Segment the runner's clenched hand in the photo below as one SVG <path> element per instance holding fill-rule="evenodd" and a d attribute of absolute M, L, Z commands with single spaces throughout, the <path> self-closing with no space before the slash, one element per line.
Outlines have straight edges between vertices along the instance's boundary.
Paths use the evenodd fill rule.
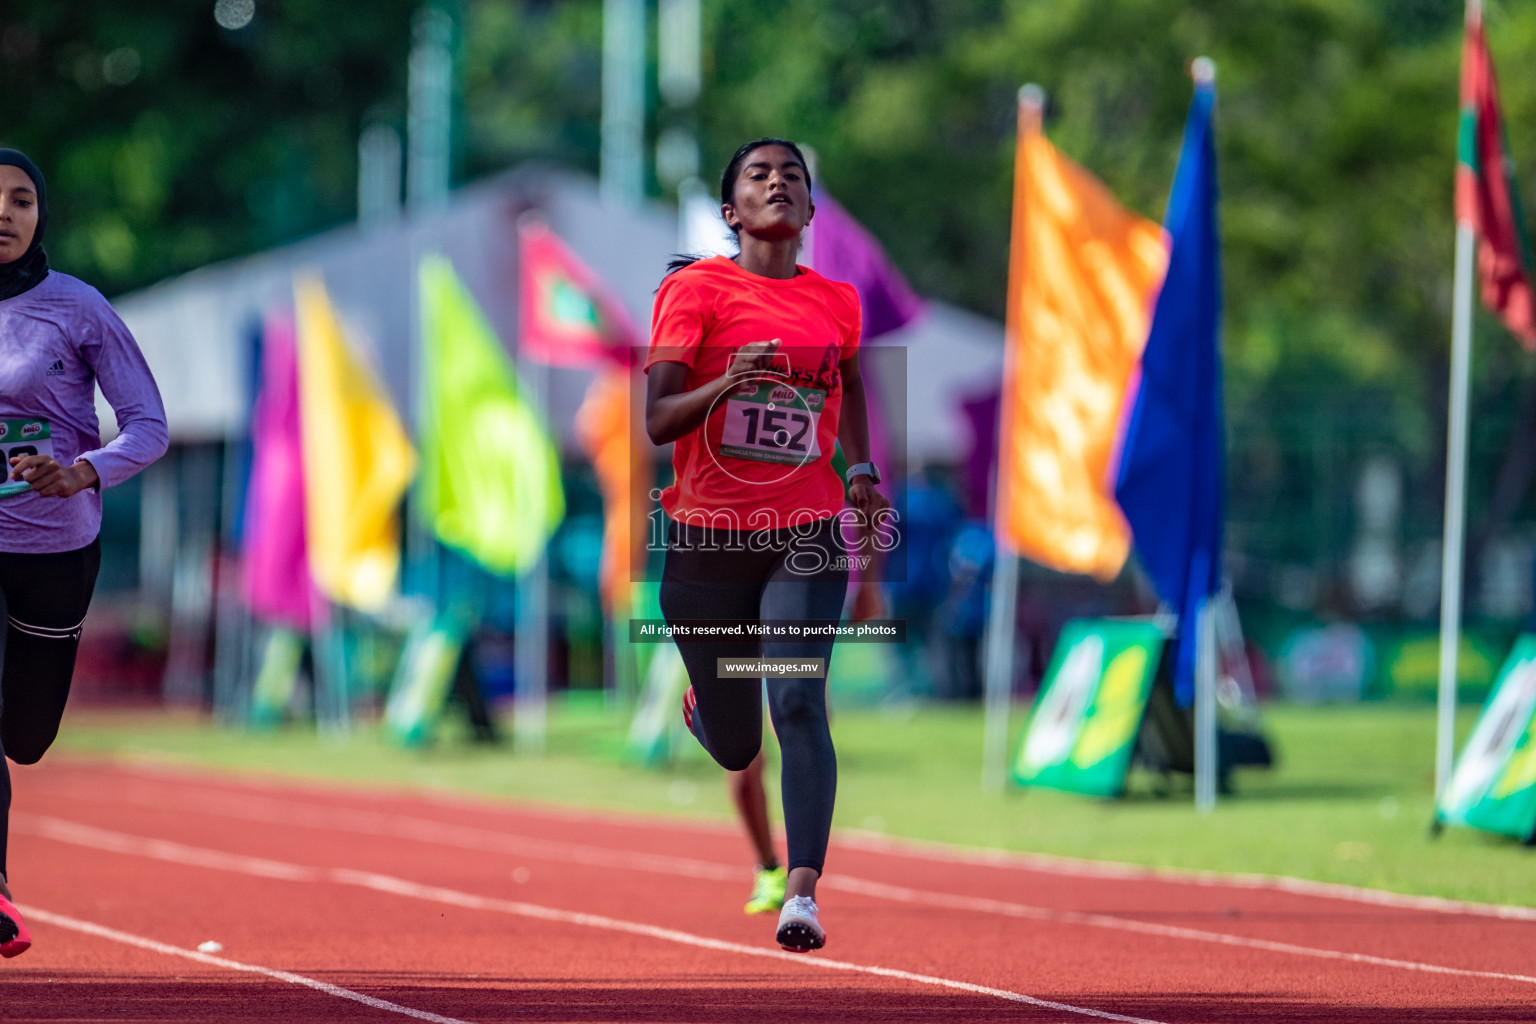
<path fill-rule="evenodd" d="M 890 502 L 877 488 L 867 475 L 861 474 L 856 476 L 848 489 L 848 503 L 859 511 L 859 525 L 866 529 L 870 528 L 877 513 L 882 510 L 890 508 Z"/>
<path fill-rule="evenodd" d="M 776 339 L 747 343 L 737 350 L 726 371 L 726 378 L 742 378 L 744 383 L 752 377 L 762 375 L 781 377 L 785 376 L 784 370 L 776 364 L 776 357 L 780 344 L 780 339 Z"/>
<path fill-rule="evenodd" d="M 44 496 L 69 497 L 96 484 L 99 477 L 89 461 L 83 460 L 65 468 L 50 456 L 40 454 L 14 457 L 10 461 L 10 479 L 30 483 L 34 491 Z"/>

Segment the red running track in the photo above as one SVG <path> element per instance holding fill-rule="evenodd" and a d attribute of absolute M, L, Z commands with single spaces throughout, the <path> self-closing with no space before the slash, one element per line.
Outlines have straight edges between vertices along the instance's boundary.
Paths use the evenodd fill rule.
<path fill-rule="evenodd" d="M 835 836 L 820 900 L 830 942 L 822 953 L 795 956 L 776 949 L 771 917 L 744 917 L 746 843 L 733 827 L 612 814 L 589 814 L 457 798 L 304 785 L 62 760 L 16 771 L 11 860 L 13 889 L 34 933 L 34 949 L 0 965 L 0 1021 L 331 1021 L 549 1022 L 1152 1021 L 1505 1022 L 1536 1020 L 1536 912 L 1201 876 L 1177 876 Z"/>

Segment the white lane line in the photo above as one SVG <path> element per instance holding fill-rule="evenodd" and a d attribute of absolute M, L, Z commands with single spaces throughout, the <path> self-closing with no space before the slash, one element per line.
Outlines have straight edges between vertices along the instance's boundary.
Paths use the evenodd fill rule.
<path fill-rule="evenodd" d="M 462 1020 L 408 1007 L 291 972 L 249 964 L 178 947 L 76 918 L 44 910 L 28 904 L 25 915 L 30 919 L 163 954 L 176 956 L 212 966 L 261 975 L 278 981 L 310 988 L 328 995 L 357 1002 L 375 1008 L 438 1024 L 470 1024 Z M 211 863 L 203 862 L 198 866 L 211 867 Z M 244 871 L 249 866 L 234 869 Z"/>
<path fill-rule="evenodd" d="M 1047 1000 L 1008 990 L 900 970 L 808 956 L 704 937 L 681 931 L 580 912 L 567 911 L 523 902 L 490 898 L 434 886 L 428 886 L 377 873 L 338 869 L 332 872 L 333 880 L 392 894 L 479 910 L 508 913 L 552 922 L 582 925 L 670 941 L 700 948 L 787 961 L 796 964 L 898 979 L 1101 1019 L 1139 1024 L 1156 1024 L 1143 1019 Z"/>
<path fill-rule="evenodd" d="M 821 885 L 877 897 L 956 909 L 998 914 L 1025 919 L 1114 929 L 1167 938 L 1183 939 L 1293 955 L 1374 965 L 1414 971 L 1536 984 L 1536 977 L 1504 972 L 1474 970 L 1314 947 L 1099 914 L 1049 909 L 991 899 L 930 892 L 840 876 L 826 879 Z"/>
<path fill-rule="evenodd" d="M 1158 881 L 1217 888 L 1272 889 L 1294 895 L 1339 900 L 1393 908 L 1449 914 L 1462 914 L 1536 923 L 1536 908 L 1521 906 L 1462 901 L 1440 897 L 1407 895 L 1388 891 L 1284 876 L 1154 867 L 1124 863 L 961 846 L 925 840 L 893 837 L 852 829 L 838 829 L 835 834 L 838 845 L 858 850 L 937 862 L 1018 870 L 1073 877 L 1131 881 Z"/>
<path fill-rule="evenodd" d="M 53 817 L 16 813 L 11 816 L 12 824 L 33 822 L 37 833 L 54 839 L 118 853 L 131 853 L 186 865 L 239 871 L 261 877 L 293 881 L 318 881 L 323 876 L 320 870 L 288 863 L 189 846 L 171 841 L 138 837 Z"/>
<path fill-rule="evenodd" d="M 289 864 L 291 881 L 325 881 L 470 909 L 505 913 L 537 920 L 596 928 L 669 941 L 699 948 L 786 961 L 794 964 L 901 980 L 1125 1024 L 1163 1024 L 1155 1021 L 1048 1000 L 1017 992 L 913 972 L 761 948 L 604 916 L 564 910 L 525 902 L 486 897 L 435 886 L 427 886 L 384 874 L 346 869 L 317 869 Z M 22 814 L 11 817 L 13 826 L 34 835 L 95 849 L 253 875 L 252 858 L 160 840 L 146 839 L 40 815 Z M 196 959 L 207 955 L 176 950 Z"/>
<path fill-rule="evenodd" d="M 599 824 L 643 831 L 669 827 L 699 834 L 738 835 L 738 828 L 717 819 L 681 817 L 659 813 L 626 812 L 475 794 L 434 788 L 415 788 L 402 784 L 386 785 L 271 773 L 261 774 L 242 770 L 214 768 L 157 751 L 142 750 L 94 759 L 70 753 L 50 755 L 76 769 L 103 770 L 156 782 L 175 782 L 222 794 L 235 790 L 287 795 L 306 790 L 332 797 L 343 796 L 351 801 L 395 805 L 403 798 L 448 810 L 479 815 L 514 813 L 535 815 L 543 820 L 574 824 Z"/>
<path fill-rule="evenodd" d="M 199 794 L 190 798 L 183 795 L 167 799 L 128 797 L 134 804 L 178 813 L 193 812 L 265 824 L 297 826 L 377 837 L 400 838 L 441 846 L 612 869 L 627 869 L 737 883 L 750 878 L 750 870 L 742 866 L 671 855 L 627 851 L 579 843 L 544 839 L 513 833 L 376 811 L 331 807 L 256 796 L 221 797 Z"/>
<path fill-rule="evenodd" d="M 468 826 L 446 825 L 433 821 L 371 811 L 352 811 L 266 798 L 246 797 L 216 801 L 199 799 L 186 803 L 146 802 L 174 810 L 193 810 L 246 820 L 304 826 L 381 837 L 402 838 L 456 848 L 509 854 L 612 869 L 626 869 L 735 882 L 745 877 L 742 869 L 713 862 L 658 854 L 637 854 L 574 843 L 537 839 Z M 839 873 L 821 880 L 820 887 L 896 902 L 925 905 L 1055 924 L 1078 925 L 1322 959 L 1360 963 L 1407 970 L 1536 984 L 1536 976 L 1460 968 L 1282 942 L 1215 931 L 1147 922 L 1133 918 L 1049 908 L 989 898 L 963 896 L 879 882 Z"/>
<path fill-rule="evenodd" d="M 1293 895 L 1444 914 L 1459 914 L 1536 923 L 1536 908 L 1401 894 L 1389 891 L 1286 876 L 1144 866 L 1118 862 L 956 845 L 937 841 L 888 836 L 856 829 L 834 829 L 834 844 L 851 849 L 936 862 L 1016 870 L 1061 876 L 1130 881 L 1150 880 L 1212 888 L 1269 889 Z M 517 804 L 514 813 L 565 822 L 602 824 L 632 828 L 657 828 L 721 834 L 729 830 L 718 823 L 687 821 L 659 816 Z M 290 792 L 295 784 L 279 780 L 221 779 L 217 789 L 190 766 L 148 762 L 118 762 L 112 762 L 113 771 L 159 782 L 169 781 L 226 796 L 232 788 L 266 792 Z M 507 808 L 491 800 L 479 801 L 455 795 L 410 793 L 412 797 L 453 809 L 485 813 L 505 813 Z M 349 796 L 383 802 L 396 798 L 394 794 L 370 790 L 347 791 Z"/>

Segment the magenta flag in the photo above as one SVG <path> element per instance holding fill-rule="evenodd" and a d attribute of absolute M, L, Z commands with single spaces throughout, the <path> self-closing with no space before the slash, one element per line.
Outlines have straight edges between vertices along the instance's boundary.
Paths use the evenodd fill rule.
<path fill-rule="evenodd" d="M 818 194 L 810 247 L 812 265 L 823 277 L 852 284 L 859 293 L 862 319 L 861 341 L 867 343 L 906 325 L 922 311 L 924 305 L 889 259 L 878 241 L 827 193 Z M 864 376 L 872 458 L 888 475 L 893 468 L 892 419 L 900 413 L 885 394 L 878 368 L 866 359 Z"/>
<path fill-rule="evenodd" d="M 906 325 L 923 310 L 922 300 L 914 293 L 901 273 L 894 267 L 878 241 L 829 195 L 823 192 L 817 197 L 811 244 L 812 266 L 826 278 L 853 284 L 860 296 L 862 323 L 861 341 L 867 343 Z M 864 360 L 864 374 L 872 459 L 888 474 L 894 467 L 893 418 L 902 414 L 885 393 L 876 360 Z"/>
<path fill-rule="evenodd" d="M 812 267 L 826 278 L 853 284 L 860 297 L 862 324 L 861 343 L 868 343 L 905 325 L 922 311 L 923 305 L 900 272 L 891 263 L 879 242 L 828 194 L 818 194 L 810 245 Z M 880 378 L 878 360 L 861 360 L 868 413 L 871 458 L 882 470 L 889 485 L 894 485 L 893 421 L 903 411 L 893 405 Z M 851 526 L 844 530 L 846 543 L 856 544 L 855 530 Z M 855 575 L 862 581 L 872 570 L 861 570 Z"/>
<path fill-rule="evenodd" d="M 296 336 L 292 314 L 270 314 L 264 323 L 261 365 L 261 385 L 253 409 L 250 430 L 253 451 L 250 483 L 244 513 L 242 564 L 242 593 L 255 617 L 307 631 L 310 626 L 315 592 L 307 561 L 304 488 Z"/>
<path fill-rule="evenodd" d="M 811 243 L 812 264 L 817 272 L 828 278 L 853 284 L 859 293 L 863 320 L 862 340 L 869 341 L 903 326 L 921 312 L 923 305 L 899 271 L 891 264 L 879 242 L 828 194 L 821 193 L 817 196 Z"/>

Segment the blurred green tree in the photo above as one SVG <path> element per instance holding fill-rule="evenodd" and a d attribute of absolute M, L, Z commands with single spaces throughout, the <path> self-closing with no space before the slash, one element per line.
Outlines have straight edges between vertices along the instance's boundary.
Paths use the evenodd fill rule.
<path fill-rule="evenodd" d="M 12 112 L 0 124 L 0 140 L 32 155 L 49 179 L 52 209 L 49 248 L 52 263 L 114 294 L 214 260 L 256 251 L 354 216 L 357 134 L 364 115 L 398 119 L 403 113 L 405 64 L 414 0 L 376 0 L 366 15 L 322 0 L 138 0 L 130 5 L 102 0 L 9 0 L 0 11 L 0 91 Z"/>

